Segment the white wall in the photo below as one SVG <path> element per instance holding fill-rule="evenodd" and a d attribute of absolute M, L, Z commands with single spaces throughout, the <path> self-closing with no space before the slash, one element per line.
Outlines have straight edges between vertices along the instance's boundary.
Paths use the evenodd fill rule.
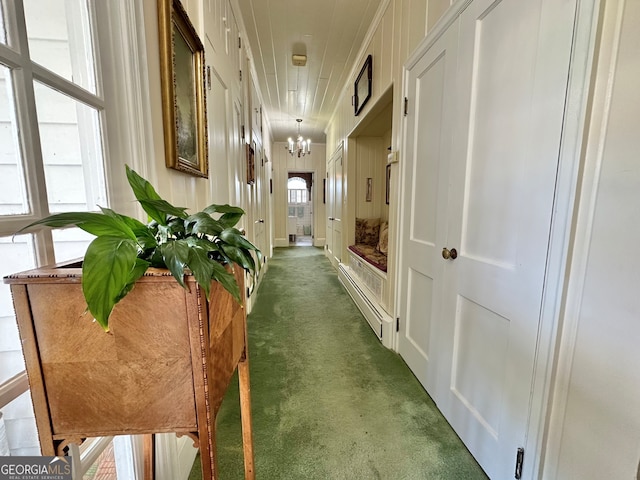
<path fill-rule="evenodd" d="M 596 72 L 592 116 L 586 140 L 586 153 L 575 235 L 575 241 L 561 342 L 544 478 L 631 479 L 640 477 L 640 249 L 640 223 L 638 213 L 640 197 L 640 137 L 637 132 L 640 121 L 640 92 L 637 85 L 640 74 L 640 58 L 637 53 L 640 42 L 640 3 L 634 0 L 616 0 L 606 2 L 600 55 Z"/>
<path fill-rule="evenodd" d="M 350 193 L 355 199 L 350 198 L 349 201 L 355 200 L 355 218 L 380 218 L 384 220 L 388 220 L 388 208 L 383 209 L 385 202 L 385 170 L 387 158 L 387 146 L 383 142 L 383 137 L 358 137 L 356 152 L 356 168 L 355 182 L 355 189 L 351 189 Z M 372 178 L 372 188 L 370 201 L 367 201 L 367 178 Z"/>

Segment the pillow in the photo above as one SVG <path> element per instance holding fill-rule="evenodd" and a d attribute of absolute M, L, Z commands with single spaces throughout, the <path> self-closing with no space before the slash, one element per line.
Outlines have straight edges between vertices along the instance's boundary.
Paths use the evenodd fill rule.
<path fill-rule="evenodd" d="M 380 218 L 372 218 L 366 219 L 360 218 L 356 218 L 356 229 L 355 236 L 356 244 L 364 244 L 373 246 L 377 245 L 379 237 L 380 222 Z"/>
<path fill-rule="evenodd" d="M 384 221 L 380 226 L 379 240 L 377 246 L 377 250 L 381 253 L 386 255 L 388 252 L 388 222 Z"/>

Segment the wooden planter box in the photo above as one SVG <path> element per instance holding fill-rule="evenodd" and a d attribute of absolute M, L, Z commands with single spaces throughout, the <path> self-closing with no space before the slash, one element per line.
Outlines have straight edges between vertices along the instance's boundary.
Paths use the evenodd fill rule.
<path fill-rule="evenodd" d="M 68 443 L 80 443 L 87 437 L 168 432 L 189 435 L 200 449 L 204 479 L 215 478 L 216 469 L 215 445 L 215 418 L 236 365 L 239 369 L 246 478 L 253 478 L 253 462 L 246 335 L 246 310 L 217 282 L 212 283 L 210 304 L 192 276 L 185 276 L 188 291 L 181 287 L 166 269 L 149 269 L 132 290 L 114 309 L 110 319 L 110 333 L 105 333 L 86 310 L 86 304 L 81 289 L 81 270 L 79 262 L 36 269 L 8 276 L 4 279 L 11 287 L 31 390 L 42 455 L 62 455 Z M 242 292 L 244 288 L 244 275 L 241 268 L 235 267 L 235 274 Z"/>

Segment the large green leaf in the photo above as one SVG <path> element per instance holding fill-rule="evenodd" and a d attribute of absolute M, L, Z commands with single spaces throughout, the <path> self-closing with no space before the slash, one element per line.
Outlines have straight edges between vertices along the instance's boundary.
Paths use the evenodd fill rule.
<path fill-rule="evenodd" d="M 100 207 L 103 213 L 105 214 L 121 220 L 133 231 L 141 248 L 144 250 L 158 246 L 155 238 L 148 225 L 145 224 L 134 218 L 120 214 L 108 208 Z"/>
<path fill-rule="evenodd" d="M 244 213 L 225 213 L 220 217 L 219 222 L 224 225 L 225 228 L 230 228 L 235 226 L 240 220 Z"/>
<path fill-rule="evenodd" d="M 217 281 L 241 304 L 242 300 L 239 287 L 235 279 L 234 275 L 226 270 L 224 266 L 216 262 L 212 262 L 213 270 L 213 278 Z"/>
<path fill-rule="evenodd" d="M 240 231 L 234 228 L 227 228 L 219 234 L 220 239 L 229 244 L 233 246 L 250 250 L 258 251 L 257 247 L 256 247 L 243 236 Z"/>
<path fill-rule="evenodd" d="M 245 211 L 241 208 L 236 206 L 231 206 L 227 204 L 223 205 L 213 204 L 203 209 L 203 212 L 210 214 L 216 213 L 231 214 L 237 214 L 244 215 Z"/>
<path fill-rule="evenodd" d="M 136 258 L 135 264 L 131 272 L 129 273 L 129 277 L 127 283 L 116 299 L 116 303 L 126 296 L 133 288 L 137 280 L 142 277 L 148 268 L 152 264 L 147 261 L 140 258 Z"/>
<path fill-rule="evenodd" d="M 150 183 L 127 165 L 125 165 L 127 179 L 137 199 L 161 199 L 160 195 L 156 191 Z"/>
<path fill-rule="evenodd" d="M 234 262 L 240 265 L 246 270 L 253 272 L 256 270 L 255 262 L 251 254 L 240 248 L 229 245 L 222 245 L 221 247 L 225 255 Z"/>
<path fill-rule="evenodd" d="M 180 284 L 182 286 L 186 288 L 184 281 L 184 268 L 187 264 L 189 259 L 189 253 L 190 249 L 186 240 L 173 240 L 159 246 L 159 249 L 162 254 L 165 265 Z"/>
<path fill-rule="evenodd" d="M 209 215 L 203 212 L 198 212 L 188 217 L 185 222 L 188 232 L 194 234 L 204 234 L 213 236 L 217 236 L 224 230 L 224 226 L 218 221 L 214 219 Z"/>
<path fill-rule="evenodd" d="M 191 236 L 186 238 L 187 243 L 191 247 L 199 247 L 207 252 L 220 251 L 220 248 L 214 242 L 209 240 L 205 237 L 200 238 L 198 237 Z"/>
<path fill-rule="evenodd" d="M 135 172 L 130 167 L 126 166 L 127 176 L 130 185 L 137 199 L 150 217 L 161 225 L 166 225 L 167 215 L 171 215 L 186 219 L 186 208 L 173 206 L 168 202 L 162 199 L 150 183 Z"/>
<path fill-rule="evenodd" d="M 105 331 L 109 331 L 108 320 L 112 310 L 117 301 L 122 298 L 121 293 L 127 286 L 137 265 L 137 246 L 134 240 L 107 235 L 95 238 L 88 248 L 84 258 L 83 265 L 82 289 L 90 312 Z"/>
<path fill-rule="evenodd" d="M 166 224 L 167 220 L 167 215 L 187 219 L 186 208 L 184 207 L 176 207 L 162 199 L 145 199 L 139 201 L 143 208 L 148 214 L 151 210 L 156 213 L 160 213 L 162 221 L 152 216 L 152 218 L 162 224 Z"/>
<path fill-rule="evenodd" d="M 204 249 L 195 246 L 190 248 L 188 261 L 187 265 L 191 271 L 199 285 L 204 289 L 207 299 L 210 297 L 210 290 L 215 262 L 208 257 L 208 252 Z"/>
<path fill-rule="evenodd" d="M 226 205 L 211 204 L 202 211 L 209 214 L 220 213 L 224 214 L 217 220 L 223 225 L 223 228 L 229 228 L 234 227 L 245 213 L 245 212 L 242 208 L 225 204 Z"/>
<path fill-rule="evenodd" d="M 94 235 L 99 236 L 107 235 L 122 238 L 128 238 L 135 241 L 136 235 L 127 223 L 123 219 L 109 215 L 95 212 L 66 212 L 64 213 L 55 214 L 32 223 L 21 229 L 18 233 L 38 225 L 43 225 L 55 228 L 64 228 L 76 226 Z"/>

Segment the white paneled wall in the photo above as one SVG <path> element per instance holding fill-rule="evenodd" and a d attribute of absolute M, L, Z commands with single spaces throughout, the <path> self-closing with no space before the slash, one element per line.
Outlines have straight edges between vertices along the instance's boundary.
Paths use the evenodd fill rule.
<path fill-rule="evenodd" d="M 636 128 L 640 122 L 640 95 L 636 84 L 640 74 L 640 62 L 638 58 L 640 3 L 634 0 L 606 1 L 602 23 L 602 44 L 599 51 L 590 124 L 585 131 L 586 152 L 580 199 L 576 222 L 575 238 L 560 345 L 546 463 L 541 478 L 558 479 L 572 478 L 589 479 L 640 479 L 640 378 L 640 298 L 637 293 L 640 282 L 640 229 L 638 221 L 638 193 L 640 189 L 639 139 Z"/>
<path fill-rule="evenodd" d="M 356 186 L 355 190 L 356 200 L 356 218 L 381 218 L 383 214 L 382 207 L 385 203 L 385 185 L 384 178 L 385 174 L 386 152 L 386 147 L 383 146 L 381 137 L 359 137 L 357 142 L 356 163 Z M 369 188 L 369 180 L 372 184 Z"/>

